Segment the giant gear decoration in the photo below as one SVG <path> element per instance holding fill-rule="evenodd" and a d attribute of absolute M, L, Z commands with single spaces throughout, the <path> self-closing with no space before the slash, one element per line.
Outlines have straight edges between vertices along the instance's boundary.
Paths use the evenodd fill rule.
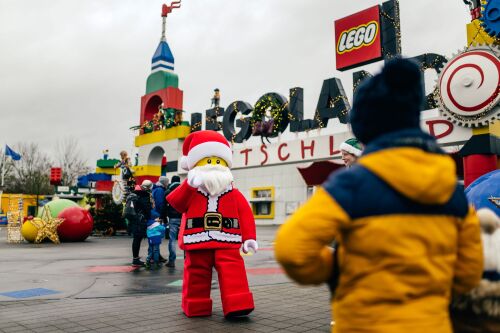
<path fill-rule="evenodd" d="M 119 205 L 123 203 L 125 196 L 125 191 L 123 183 L 120 181 L 115 181 L 112 190 L 112 196 L 113 202 L 117 205 Z"/>
<path fill-rule="evenodd" d="M 489 0 L 483 5 L 480 18 L 481 22 L 481 25 L 484 29 L 491 37 L 496 38 L 500 38 L 500 0 Z"/>
<path fill-rule="evenodd" d="M 485 126 L 499 119 L 500 108 L 499 104 L 500 76 L 500 61 L 498 56 L 500 52 L 499 48 L 488 46 L 481 46 L 470 48 L 460 52 L 445 63 L 437 81 L 437 92 L 435 99 L 443 116 L 460 126 L 473 127 Z"/>

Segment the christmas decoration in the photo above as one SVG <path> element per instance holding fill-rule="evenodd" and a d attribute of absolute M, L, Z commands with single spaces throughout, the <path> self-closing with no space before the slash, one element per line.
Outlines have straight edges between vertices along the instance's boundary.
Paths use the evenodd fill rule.
<path fill-rule="evenodd" d="M 126 194 L 125 188 L 126 184 L 124 184 L 124 182 L 120 180 L 115 180 L 112 189 L 112 194 L 111 192 L 113 202 L 117 205 L 122 205 L 125 199 L 125 192 Z"/>
<path fill-rule="evenodd" d="M 202 114 L 198 112 L 195 112 L 191 114 L 191 126 L 190 130 L 191 132 L 195 132 L 201 130 L 202 128 Z"/>
<path fill-rule="evenodd" d="M 41 217 L 37 217 L 30 221 L 37 229 L 37 234 L 34 243 L 41 243 L 45 238 L 49 238 L 54 244 L 59 244 L 60 242 L 57 231 L 59 225 L 65 221 L 61 218 L 54 218 L 52 214 L 50 206 L 46 205 L 42 210 Z"/>
<path fill-rule="evenodd" d="M 179 245 L 185 252 L 182 304 L 183 311 L 189 317 L 210 315 L 212 311 L 212 302 L 210 295 L 212 270 L 214 266 L 218 273 L 224 316 L 229 317 L 249 314 L 254 308 L 253 297 L 249 289 L 243 260 L 239 252 L 242 243 L 245 254 L 250 249 L 257 250 L 255 223 L 251 208 L 243 195 L 232 184 L 232 175 L 229 168 L 232 163 L 231 150 L 227 141 L 221 134 L 211 131 L 198 131 L 189 135 L 183 143 L 181 165 L 188 171 L 188 179 L 167 196 L 167 200 L 174 209 L 183 214 L 179 236 Z"/>
<path fill-rule="evenodd" d="M 222 107 L 216 106 L 216 107 L 206 110 L 206 116 L 205 127 L 207 130 L 211 130 L 218 131 L 222 129 L 222 123 L 217 120 L 219 117 L 224 116 L 225 112 L 224 108 Z"/>
<path fill-rule="evenodd" d="M 122 217 L 122 212 L 123 208 L 122 205 L 116 205 L 110 195 L 94 194 L 88 194 L 87 197 L 90 207 L 88 212 L 91 216 L 93 220 L 93 228 L 97 235 L 111 235 L 115 234 L 117 230 L 124 230 L 127 228 L 125 220 Z M 99 205 L 95 204 L 99 200 Z"/>
<path fill-rule="evenodd" d="M 262 137 L 276 137 L 279 133 L 283 132 L 288 125 L 288 101 L 282 95 L 275 93 L 267 93 L 260 98 L 255 105 L 251 120 L 252 134 L 255 135 L 259 135 Z"/>
<path fill-rule="evenodd" d="M 21 228 L 21 234 L 26 241 L 30 242 L 34 242 L 37 236 L 38 232 L 38 228 L 32 223 L 31 224 L 32 219 L 31 219 L 24 222 Z"/>
<path fill-rule="evenodd" d="M 184 142 L 183 147 L 183 155 L 180 160 L 180 167 L 187 171 L 193 169 L 200 160 L 207 157 L 215 155 L 223 159 L 228 167 L 232 167 L 232 151 L 226 139 L 219 133 L 213 131 L 205 130 L 206 131 L 201 131 L 196 134 L 189 135 Z"/>
<path fill-rule="evenodd" d="M 93 219 L 89 212 L 85 209 L 81 207 L 70 207 L 66 208 L 58 214 L 58 218 L 64 219 L 57 229 L 58 234 L 62 242 L 77 242 L 84 241 L 91 233 L 93 229 Z"/>
<path fill-rule="evenodd" d="M 66 199 L 55 199 L 47 203 L 44 207 L 44 209 L 38 211 L 38 213 L 37 217 L 41 218 L 44 211 L 45 207 L 48 207 L 51 213 L 53 218 L 56 218 L 60 212 L 69 207 L 79 207 L 78 204 L 73 201 Z"/>
<path fill-rule="evenodd" d="M 252 106 L 248 103 L 241 101 L 237 101 L 230 104 L 227 109 L 224 115 L 223 120 L 223 127 L 222 127 L 224 135 L 231 143 L 241 143 L 246 140 L 251 136 L 250 126 L 250 122 L 248 117 L 243 117 L 244 115 L 248 115 L 253 111 Z M 236 121 L 236 126 L 242 128 L 237 134 L 234 125 Z M 241 116 L 239 119 L 235 119 L 240 112 Z"/>
<path fill-rule="evenodd" d="M 8 225 L 7 226 L 7 243 L 21 243 L 23 239 L 21 232 L 21 229 L 23 218 L 24 205 L 22 195 L 15 195 L 10 197 L 9 204 L 9 211 L 7 214 Z"/>
<path fill-rule="evenodd" d="M 500 98 L 499 92 L 500 86 L 500 50 L 490 45 L 469 48 L 456 55 L 445 64 L 437 81 L 436 101 L 443 116 L 461 126 L 473 127 L 486 126 L 499 118 L 500 109 L 498 105 Z"/>
<path fill-rule="evenodd" d="M 329 119 L 338 118 L 340 122 L 346 124 L 347 122 L 347 115 L 350 109 L 350 105 L 345 92 L 341 81 L 335 77 L 327 80 L 324 80 L 318 101 L 314 119 L 319 128 L 327 127 Z"/>
<path fill-rule="evenodd" d="M 363 148 L 359 142 L 356 138 L 350 138 L 342 143 L 339 147 L 340 150 L 343 150 L 357 157 L 361 156 Z"/>

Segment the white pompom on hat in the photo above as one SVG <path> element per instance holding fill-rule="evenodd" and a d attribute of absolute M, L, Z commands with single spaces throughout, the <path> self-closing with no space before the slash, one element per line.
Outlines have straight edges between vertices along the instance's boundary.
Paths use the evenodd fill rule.
<path fill-rule="evenodd" d="M 355 138 L 350 138 L 342 143 L 341 142 L 340 149 L 346 151 L 351 154 L 357 157 L 360 157 L 362 153 L 362 147 L 359 141 Z"/>
<path fill-rule="evenodd" d="M 181 168 L 187 171 L 191 170 L 201 159 L 212 156 L 216 156 L 224 160 L 228 164 L 228 168 L 232 166 L 232 153 L 230 145 L 224 136 L 217 132 L 209 130 L 204 130 L 191 133 L 185 140 L 183 144 L 183 155 L 180 160 L 180 164 Z"/>

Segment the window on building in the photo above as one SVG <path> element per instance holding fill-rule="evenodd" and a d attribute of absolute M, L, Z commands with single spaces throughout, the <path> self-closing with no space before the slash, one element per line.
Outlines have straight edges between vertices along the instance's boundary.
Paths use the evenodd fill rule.
<path fill-rule="evenodd" d="M 255 215 L 270 215 L 271 209 L 271 203 L 267 202 L 262 202 L 258 203 L 254 203 L 255 207 Z"/>
<path fill-rule="evenodd" d="M 271 187 L 265 187 L 251 188 L 250 200 L 254 217 L 260 219 L 274 219 L 274 204 L 275 206 L 274 197 L 274 187 L 270 186 Z"/>
<path fill-rule="evenodd" d="M 36 208 L 38 207 L 34 206 L 28 206 L 27 209 L 27 215 L 30 216 L 36 216 Z"/>

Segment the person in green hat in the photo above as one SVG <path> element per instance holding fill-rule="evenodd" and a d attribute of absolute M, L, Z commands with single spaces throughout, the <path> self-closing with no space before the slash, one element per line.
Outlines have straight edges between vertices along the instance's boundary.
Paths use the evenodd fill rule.
<path fill-rule="evenodd" d="M 355 138 L 350 138 L 342 143 L 340 146 L 341 153 L 342 155 L 342 159 L 346 167 L 351 167 L 357 160 L 361 155 L 362 153 L 362 147 L 360 142 Z"/>

